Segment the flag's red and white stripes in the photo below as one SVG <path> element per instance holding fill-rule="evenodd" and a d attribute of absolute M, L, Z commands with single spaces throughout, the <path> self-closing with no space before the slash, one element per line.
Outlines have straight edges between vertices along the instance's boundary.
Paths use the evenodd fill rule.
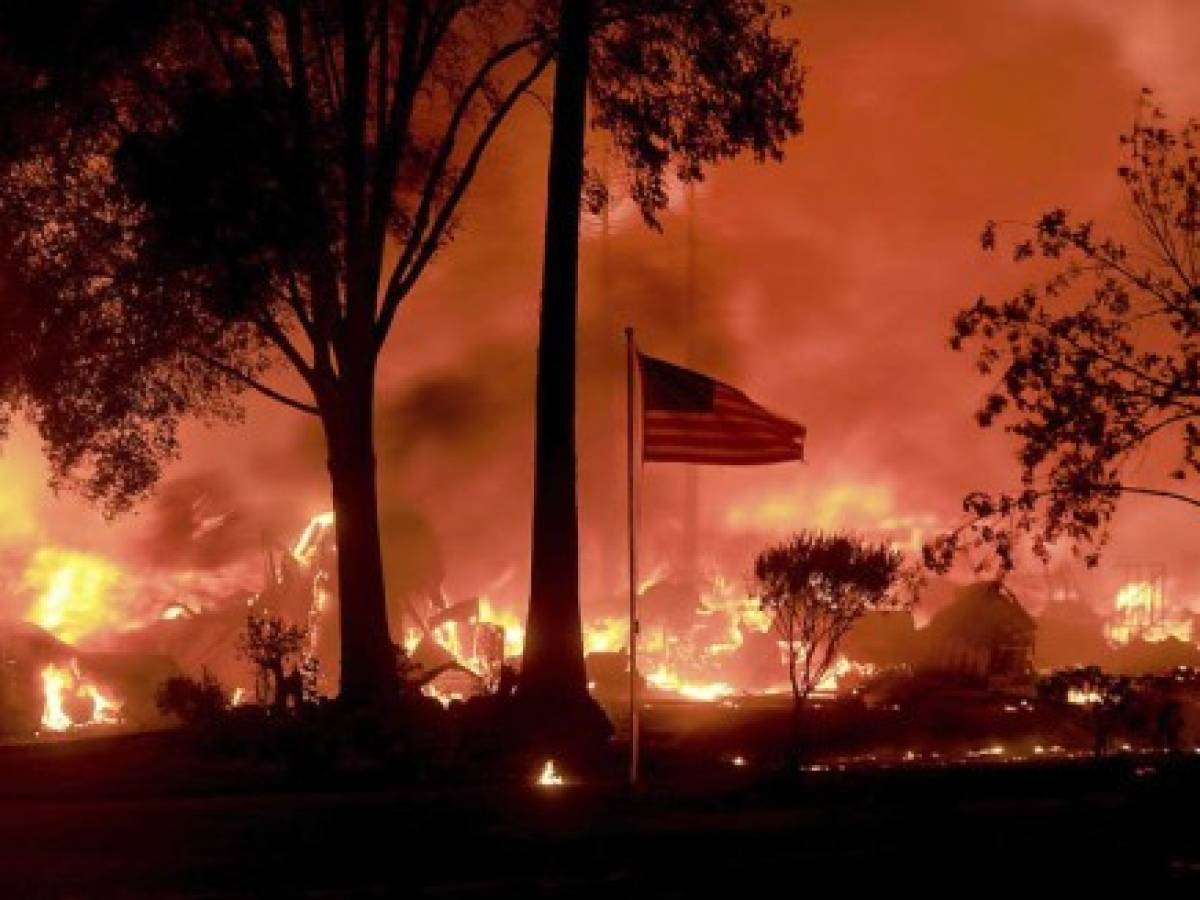
<path fill-rule="evenodd" d="M 771 413 L 752 401 L 740 390 L 695 372 L 642 355 L 641 362 L 643 410 L 642 455 L 646 461 L 728 465 L 758 465 L 803 459 L 806 428 Z"/>

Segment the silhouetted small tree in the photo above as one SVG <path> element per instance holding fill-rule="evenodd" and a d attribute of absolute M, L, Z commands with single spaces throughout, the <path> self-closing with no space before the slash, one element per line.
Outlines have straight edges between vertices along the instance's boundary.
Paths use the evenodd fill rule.
<path fill-rule="evenodd" d="M 1013 261 L 1050 269 L 1018 293 L 996 300 L 982 297 L 956 316 L 951 344 L 956 351 L 975 344 L 979 371 L 995 381 L 975 416 L 983 428 L 999 423 L 1020 442 L 1021 490 L 1009 493 L 972 492 L 964 498 L 965 521 L 925 547 L 926 564 L 947 571 L 960 550 L 976 548 L 988 551 L 979 568 L 996 556 L 1003 568 L 1011 568 L 1020 536 L 1031 535 L 1033 553 L 1046 561 L 1050 545 L 1063 538 L 1084 551 L 1087 564 L 1096 565 L 1120 498 L 1127 494 L 1154 496 L 1200 506 L 1200 498 L 1153 483 L 1133 484 L 1128 479 L 1153 443 L 1173 443 L 1178 462 L 1169 477 L 1181 482 L 1200 473 L 1200 193 L 1200 121 L 1191 119 L 1175 129 L 1164 125 L 1165 117 L 1145 90 L 1141 110 L 1130 132 L 1120 138 L 1126 157 L 1116 172 L 1124 185 L 1136 240 L 1130 244 L 1099 234 L 1092 221 L 1072 217 L 1065 208 L 1052 209 L 1023 229 L 1011 246 Z M 981 237 L 984 251 L 995 251 L 1002 223 L 988 222 Z"/>
<path fill-rule="evenodd" d="M 853 535 L 803 532 L 760 553 L 753 569 L 763 607 L 784 647 L 793 701 L 791 743 L 792 763 L 799 759 L 802 706 L 830 670 L 837 657 L 839 645 L 853 624 L 870 610 L 901 607 L 908 601 L 897 592 L 905 579 L 902 553 L 883 544 L 873 544 Z"/>
<path fill-rule="evenodd" d="M 273 711 L 279 713 L 286 711 L 289 699 L 297 705 L 311 696 L 311 688 L 306 688 L 316 674 L 312 659 L 303 655 L 309 644 L 309 631 L 307 627 L 292 624 L 280 617 L 268 613 L 252 611 L 248 615 L 245 629 L 239 637 L 237 647 L 238 654 L 257 668 L 259 684 L 263 686 L 261 699 L 269 702 Z M 289 668 L 289 662 L 298 655 L 303 657 Z"/>

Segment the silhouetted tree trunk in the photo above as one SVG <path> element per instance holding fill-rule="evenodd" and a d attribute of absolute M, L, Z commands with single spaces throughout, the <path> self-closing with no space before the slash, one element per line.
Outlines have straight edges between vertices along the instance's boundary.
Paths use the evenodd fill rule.
<path fill-rule="evenodd" d="M 796 773 L 802 761 L 803 750 L 802 745 L 802 713 L 805 697 L 800 685 L 797 672 L 799 657 L 794 640 L 788 643 L 788 662 L 789 678 L 792 694 L 792 704 L 789 724 L 788 747 L 786 758 L 786 766 L 789 772 Z"/>
<path fill-rule="evenodd" d="M 354 705 L 366 705 L 393 695 L 397 686 L 395 656 L 389 632 L 380 538 L 373 413 L 373 373 L 366 372 L 349 378 L 342 388 L 339 404 L 323 414 L 335 517 L 340 614 L 341 672 L 340 699 Z"/>
<path fill-rule="evenodd" d="M 530 602 L 519 694 L 531 707 L 555 710 L 561 724 L 573 718 L 567 711 L 592 705 L 587 689 L 582 645 L 579 591 L 575 429 L 576 334 L 579 238 L 592 0 L 563 0 L 555 87 L 549 169 L 537 378 L 534 492 Z"/>
<path fill-rule="evenodd" d="M 280 715 L 286 712 L 287 700 L 287 680 L 281 660 L 269 667 L 273 684 L 272 710 L 275 714 Z"/>

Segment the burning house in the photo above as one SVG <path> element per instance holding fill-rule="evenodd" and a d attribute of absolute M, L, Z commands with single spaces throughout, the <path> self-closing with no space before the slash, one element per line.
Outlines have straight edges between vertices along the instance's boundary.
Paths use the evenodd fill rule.
<path fill-rule="evenodd" d="M 1032 683 L 1036 624 L 1011 591 L 998 580 L 978 582 L 959 588 L 953 601 L 935 615 L 923 631 L 918 670 L 955 675 L 982 682 L 990 688 L 1026 687 Z"/>
<path fill-rule="evenodd" d="M 37 733 L 53 733 L 97 726 L 147 727 L 159 721 L 154 692 L 164 679 L 178 672 L 176 664 L 167 655 L 133 651 L 107 652 L 78 649 L 31 622 L 6 622 L 0 625 L 0 736 L 22 737 Z"/>

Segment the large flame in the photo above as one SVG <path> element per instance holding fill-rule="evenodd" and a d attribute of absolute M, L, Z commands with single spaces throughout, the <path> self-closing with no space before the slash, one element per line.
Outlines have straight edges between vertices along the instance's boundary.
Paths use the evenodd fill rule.
<path fill-rule="evenodd" d="M 120 623 L 120 612 L 114 608 L 112 593 L 122 580 L 122 572 L 114 563 L 94 554 L 44 546 L 34 553 L 24 572 L 22 583 L 23 589 L 36 593 L 36 599 L 26 615 L 27 620 L 50 632 L 64 642 L 72 644 L 96 632 Z"/>
<path fill-rule="evenodd" d="M 23 574 L 22 587 L 37 596 L 24 617 L 69 645 L 122 623 L 122 613 L 113 596 L 123 577 L 121 569 L 108 560 L 95 554 L 44 546 L 33 554 Z M 63 732 L 78 727 L 119 724 L 123 705 L 105 689 L 82 675 L 77 659 L 65 667 L 51 663 L 41 669 L 43 709 L 40 725 L 44 731 Z"/>

